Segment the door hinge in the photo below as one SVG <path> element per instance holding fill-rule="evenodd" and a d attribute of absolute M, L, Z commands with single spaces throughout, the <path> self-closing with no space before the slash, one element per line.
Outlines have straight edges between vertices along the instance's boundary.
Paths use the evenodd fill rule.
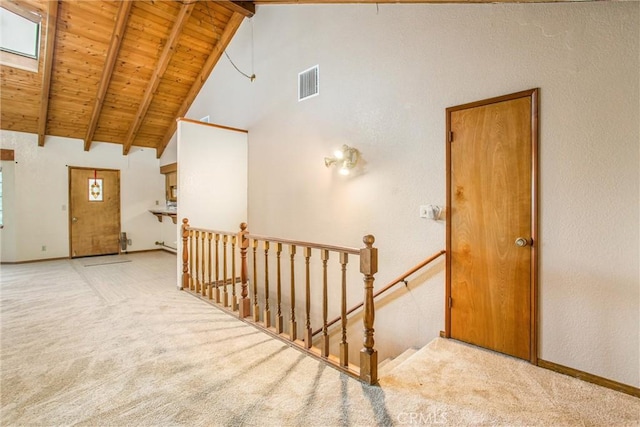
<path fill-rule="evenodd" d="M 453 131 L 450 131 L 448 135 L 448 142 L 453 142 L 454 135 Z"/>
<path fill-rule="evenodd" d="M 451 296 L 450 298 L 449 296 L 448 301 L 448 307 L 451 308 L 452 308 L 453 301 Z"/>

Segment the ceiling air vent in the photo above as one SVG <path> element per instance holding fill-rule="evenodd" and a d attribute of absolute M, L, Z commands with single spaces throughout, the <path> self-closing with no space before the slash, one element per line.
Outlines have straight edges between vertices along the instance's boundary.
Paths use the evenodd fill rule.
<path fill-rule="evenodd" d="M 319 64 L 298 74 L 298 101 L 300 101 L 319 95 Z"/>

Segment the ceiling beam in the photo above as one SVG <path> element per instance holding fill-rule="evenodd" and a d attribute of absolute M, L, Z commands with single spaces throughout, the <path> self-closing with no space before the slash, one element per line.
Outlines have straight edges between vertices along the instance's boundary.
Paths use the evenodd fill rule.
<path fill-rule="evenodd" d="M 58 10 L 59 2 L 57 1 L 48 2 L 46 35 L 45 36 L 45 48 L 42 75 L 41 89 L 41 97 L 39 114 L 38 119 L 38 146 L 43 147 L 45 142 L 45 138 L 48 113 L 49 99 L 54 51 L 55 45 Z"/>
<path fill-rule="evenodd" d="M 195 6 L 196 2 L 184 3 L 174 23 L 171 33 L 168 38 L 155 70 L 145 92 L 144 96 L 123 145 L 123 154 L 127 155 L 137 135 L 139 129 L 151 103 L 155 92 L 158 87 L 165 72 L 176 47 L 181 33 L 189 18 Z"/>
<path fill-rule="evenodd" d="M 185 115 L 194 100 L 207 80 L 214 67 L 222 55 L 242 22 L 245 16 L 238 12 L 234 12 L 227 23 L 225 27 L 224 31 L 215 47 L 205 63 L 187 95 L 185 97 L 176 114 L 176 119 Z M 175 120 L 170 123 L 169 128 L 157 150 L 157 157 L 160 158 L 176 130 L 177 124 Z"/>
<path fill-rule="evenodd" d="M 111 80 L 116 61 L 127 25 L 133 1 L 126 0 L 120 2 L 113 34 L 110 43 L 100 82 L 97 92 L 92 113 L 84 140 L 84 150 L 89 152 L 94 135 L 103 105 L 105 96 Z"/>
<path fill-rule="evenodd" d="M 255 13 L 255 5 L 253 1 L 216 1 L 216 3 L 234 12 L 238 12 L 239 13 L 246 17 L 252 17 Z"/>

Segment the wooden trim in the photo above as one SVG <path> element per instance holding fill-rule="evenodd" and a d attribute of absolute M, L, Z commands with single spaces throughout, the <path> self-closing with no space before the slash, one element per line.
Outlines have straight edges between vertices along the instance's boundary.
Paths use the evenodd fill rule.
<path fill-rule="evenodd" d="M 69 257 L 55 257 L 53 258 L 48 258 L 36 259 L 17 261 L 4 261 L 0 262 L 0 265 L 11 265 L 26 264 L 31 263 L 44 262 L 60 260 L 67 260 L 71 258 Z"/>
<path fill-rule="evenodd" d="M 539 236 L 538 231 L 538 208 L 539 204 L 538 187 L 539 165 L 538 153 L 539 137 L 539 89 L 536 88 L 530 91 L 531 103 L 531 157 L 532 161 L 531 168 L 532 179 L 531 186 L 531 215 L 531 228 L 532 232 L 531 237 L 532 241 L 531 272 L 531 314 L 530 319 L 531 323 L 530 362 L 537 365 L 538 359 L 538 252 L 539 246 L 538 242 Z"/>
<path fill-rule="evenodd" d="M 24 8 L 20 5 L 13 3 L 10 1 L 3 1 L 1 7 L 28 20 L 37 24 L 41 24 L 42 20 L 42 17 L 39 11 L 30 9 Z"/>
<path fill-rule="evenodd" d="M 215 1 L 215 3 L 226 8 L 231 11 L 239 13 L 246 17 L 250 18 L 254 16 L 255 12 L 255 5 L 253 1 L 232 1 L 226 0 L 224 1 Z"/>
<path fill-rule="evenodd" d="M 137 111 L 135 118 L 130 128 L 123 145 L 123 156 L 128 154 L 134 142 L 143 120 L 147 113 L 154 95 L 168 66 L 172 56 L 176 48 L 181 34 L 184 27 L 187 23 L 195 6 L 196 2 L 184 3 L 175 21 L 171 32 L 167 40 L 152 77 L 147 86 L 145 93 Z"/>
<path fill-rule="evenodd" d="M 211 123 L 203 122 L 197 120 L 181 117 L 183 118 L 179 118 L 175 121 L 180 122 L 184 122 L 201 125 L 219 128 L 222 129 L 234 131 L 244 133 L 248 133 L 248 130 L 230 127 Z"/>
<path fill-rule="evenodd" d="M 640 398 L 640 388 L 635 387 L 602 377 L 579 370 L 551 362 L 541 359 L 537 359 L 537 364 L 539 367 L 547 369 L 579 379 L 588 382 Z"/>
<path fill-rule="evenodd" d="M 535 93 L 537 93 L 538 89 L 532 89 L 518 92 L 511 94 L 490 98 L 484 100 L 476 101 L 469 103 L 446 108 L 447 115 L 448 114 L 455 111 L 464 110 L 476 107 L 488 105 L 497 103 L 531 96 Z"/>
<path fill-rule="evenodd" d="M 188 93 L 185 97 L 182 104 L 178 109 L 176 115 L 179 117 L 185 115 L 195 98 L 198 94 L 221 56 L 233 37 L 245 17 L 241 13 L 234 12 L 230 18 L 221 37 L 206 61 Z M 157 149 L 157 158 L 161 157 L 169 142 L 176 131 L 177 126 L 177 122 L 172 122 L 160 145 Z"/>
<path fill-rule="evenodd" d="M 133 1 L 125 0 L 120 2 L 113 34 L 111 40 L 99 86 L 96 95 L 94 106 L 84 141 L 84 150 L 89 151 L 104 102 L 105 95 L 109 86 L 116 61 L 127 25 Z"/>
<path fill-rule="evenodd" d="M 0 149 L 0 160 L 5 161 L 14 161 L 15 159 L 15 151 L 10 149 Z"/>
<path fill-rule="evenodd" d="M 355 248 L 321 244 L 310 242 L 264 236 L 248 234 L 247 233 L 246 238 L 261 241 L 265 241 L 273 243 L 279 243 L 311 248 L 316 249 L 325 249 L 337 252 L 341 252 L 360 256 L 360 249 Z M 186 230 L 190 230 L 204 232 L 222 235 L 232 236 L 236 236 L 238 233 L 227 231 L 219 231 L 187 226 Z"/>
<path fill-rule="evenodd" d="M 20 261 L 1 261 L 0 265 L 13 265 L 33 263 L 54 261 L 61 260 L 71 260 L 71 257 L 53 257 L 55 258 L 50 258 L 36 259 Z M 149 252 L 158 252 L 163 251 L 168 253 L 175 254 L 176 253 L 171 251 L 163 248 L 155 248 L 153 249 L 146 249 L 142 250 L 130 251 L 121 252 L 121 254 L 133 254 Z M 103 255 L 106 256 L 112 256 L 110 255 Z"/>
<path fill-rule="evenodd" d="M 38 71 L 39 63 L 38 59 L 27 57 L 10 52 L 0 50 L 0 65 L 4 65 L 33 73 L 37 73 Z"/>
<path fill-rule="evenodd" d="M 293 245 L 300 247 L 304 247 L 316 249 L 324 249 L 337 252 L 341 252 L 359 256 L 361 251 L 360 249 L 348 247 L 335 246 L 302 241 L 271 237 L 249 234 L 246 237 L 250 239 L 269 242 L 286 244 Z"/>
<path fill-rule="evenodd" d="M 107 171 L 119 172 L 122 170 L 118 169 L 109 168 L 95 167 L 81 167 L 69 165 L 67 167 L 70 169 L 86 170 Z"/>
<path fill-rule="evenodd" d="M 175 172 L 177 172 L 178 167 L 177 166 L 177 162 L 169 164 L 160 167 L 160 172 L 161 174 L 165 174 Z"/>
<path fill-rule="evenodd" d="M 50 1 L 48 4 L 45 50 L 42 74 L 42 85 L 40 105 L 38 120 L 38 146 L 43 147 L 45 143 L 45 138 L 47 121 L 52 72 L 53 60 L 55 46 L 57 23 L 59 1 Z"/>
<path fill-rule="evenodd" d="M 448 253 L 445 259 L 445 324 L 444 337 L 451 338 L 451 312 L 448 302 L 451 297 L 451 205 L 452 201 L 451 196 L 451 142 L 450 138 L 451 132 L 451 114 L 449 109 L 446 109 L 445 149 L 446 190 L 446 206 L 445 213 L 446 217 L 445 238 L 445 248 Z"/>

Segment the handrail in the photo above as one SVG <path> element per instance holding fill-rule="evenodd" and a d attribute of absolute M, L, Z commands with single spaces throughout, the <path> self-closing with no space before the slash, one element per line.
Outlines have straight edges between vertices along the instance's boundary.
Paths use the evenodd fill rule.
<path fill-rule="evenodd" d="M 247 234 L 246 237 L 250 239 L 275 243 L 289 244 L 301 247 L 307 247 L 315 249 L 324 249 L 332 251 L 346 253 L 354 255 L 359 255 L 361 250 L 357 248 L 322 244 L 281 238 L 280 238 L 251 234 Z M 205 232 L 222 235 L 234 236 L 238 233 L 233 232 L 213 230 L 190 226 L 185 229 L 190 230 Z"/>
<path fill-rule="evenodd" d="M 220 231 L 202 228 L 188 226 L 184 229 L 189 230 L 198 231 L 203 232 L 222 235 L 232 236 L 236 236 L 237 232 L 224 231 Z"/>
<path fill-rule="evenodd" d="M 305 247 L 317 249 L 324 249 L 332 251 L 346 253 L 354 255 L 360 255 L 360 249 L 356 248 L 321 244 L 309 242 L 280 238 L 257 235 L 252 234 L 248 234 L 247 238 L 255 240 L 266 241 L 293 245 L 301 247 Z"/>
<path fill-rule="evenodd" d="M 397 284 L 401 282 L 404 282 L 407 277 L 429 264 L 442 255 L 446 253 L 446 250 L 442 250 L 421 262 L 415 266 L 411 269 L 399 276 L 384 287 L 373 294 L 373 299 L 390 289 Z M 365 302 L 362 302 L 354 306 L 346 312 L 347 316 L 363 306 Z M 327 323 L 327 328 L 331 326 L 341 320 L 341 317 L 337 317 Z M 320 328 L 312 333 L 312 336 L 314 336 L 321 332 L 324 329 Z"/>

